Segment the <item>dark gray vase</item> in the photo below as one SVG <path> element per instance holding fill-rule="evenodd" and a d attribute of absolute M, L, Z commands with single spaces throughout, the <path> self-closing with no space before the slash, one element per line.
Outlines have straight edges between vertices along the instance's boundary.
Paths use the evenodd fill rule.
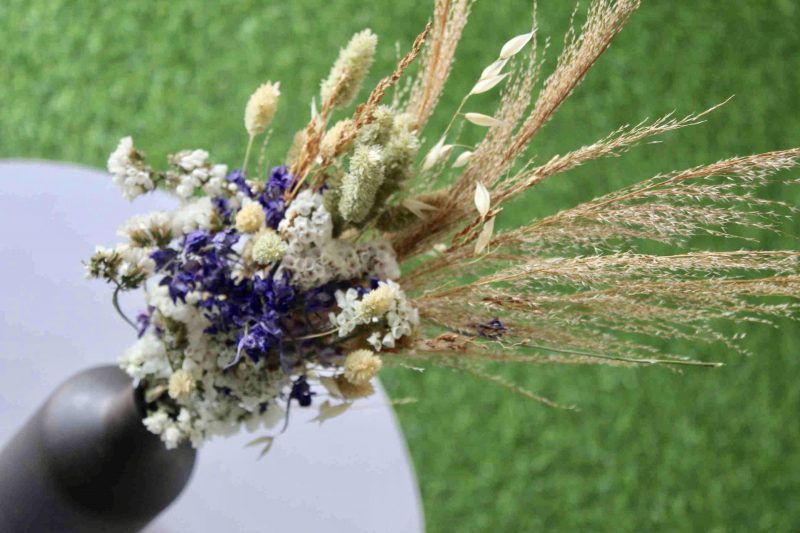
<path fill-rule="evenodd" d="M 151 521 L 179 495 L 190 478 L 196 458 L 195 450 L 189 447 L 167 450 L 159 439 L 143 427 L 141 405 L 129 377 L 117 367 L 105 366 L 90 369 L 73 377 L 60 386 L 0 452 L 0 532 L 88 532 L 121 533 L 138 531 Z"/>

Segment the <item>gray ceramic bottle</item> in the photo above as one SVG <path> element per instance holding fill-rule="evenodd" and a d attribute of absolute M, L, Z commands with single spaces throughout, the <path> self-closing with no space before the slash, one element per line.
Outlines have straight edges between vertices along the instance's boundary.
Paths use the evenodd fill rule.
<path fill-rule="evenodd" d="M 189 447 L 167 450 L 159 439 L 143 427 L 141 406 L 129 377 L 117 367 L 105 366 L 90 369 L 73 377 L 60 386 L 0 452 L 0 532 L 89 532 L 122 533 L 139 531 L 171 503 L 181 492 L 190 478 L 195 460 L 195 450 Z"/>

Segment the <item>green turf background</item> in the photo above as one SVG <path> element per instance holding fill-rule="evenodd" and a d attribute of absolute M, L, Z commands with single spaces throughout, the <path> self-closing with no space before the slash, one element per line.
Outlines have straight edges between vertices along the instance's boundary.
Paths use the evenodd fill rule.
<path fill-rule="evenodd" d="M 698 355 L 728 362 L 721 370 L 693 370 L 680 375 L 661 369 L 540 368 L 513 372 L 521 383 L 563 402 L 579 404 L 580 413 L 547 408 L 443 370 L 423 375 L 386 371 L 383 380 L 394 397 L 416 396 L 421 402 L 398 409 L 419 477 L 429 531 L 607 530 L 612 531 L 800 531 L 800 358 L 795 351 L 800 329 L 788 323 L 780 330 L 748 326 L 744 346 L 758 355 L 747 359 L 700 345 Z M 283 93 L 273 135 L 275 154 L 283 153 L 294 131 L 307 120 L 309 102 L 339 49 L 354 31 L 370 26 L 382 39 L 371 82 L 394 66 L 394 41 L 406 48 L 429 16 L 429 3 L 409 0 L 174 1 L 2 0 L 0 8 L 0 157 L 66 160 L 101 166 L 119 138 L 130 133 L 155 163 L 180 148 L 204 147 L 218 160 L 239 164 L 245 140 L 241 119 L 244 102 L 255 86 L 266 79 L 281 80 Z M 643 146 L 624 157 L 589 165 L 545 184 L 505 214 L 507 223 L 544 214 L 660 171 L 800 144 L 800 5 L 794 0 L 649 0 L 533 146 L 540 159 L 601 137 L 615 127 L 673 110 L 686 114 L 736 96 L 706 124 L 666 136 L 664 144 Z M 531 7 L 526 0 L 479 0 L 441 107 L 429 131 L 440 129 L 462 94 L 509 36 L 525 32 Z M 555 58 L 573 6 L 570 0 L 540 0 L 540 33 L 553 39 L 549 57 Z M 797 248 L 796 238 L 764 238 L 764 246 Z M 775 189 L 768 193 L 800 204 L 797 190 Z M 788 221 L 787 232 L 798 235 L 798 223 Z"/>

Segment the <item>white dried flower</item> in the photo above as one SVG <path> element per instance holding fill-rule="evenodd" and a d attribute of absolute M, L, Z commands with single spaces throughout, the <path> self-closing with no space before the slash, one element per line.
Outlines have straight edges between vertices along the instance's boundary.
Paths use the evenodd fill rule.
<path fill-rule="evenodd" d="M 390 280 L 379 282 L 379 288 L 386 287 L 392 291 L 393 296 L 382 318 L 385 318 L 385 328 L 375 332 L 366 340 L 376 351 L 380 351 L 383 347 L 394 347 L 398 339 L 412 334 L 414 329 L 419 323 L 419 314 L 417 309 L 413 307 L 398 284 Z M 351 288 L 344 292 L 340 290 L 335 292 L 335 296 L 340 313 L 329 313 L 330 322 L 338 329 L 338 337 L 346 337 L 356 328 L 360 325 L 373 324 L 373 318 L 361 312 L 357 291 Z"/>
<path fill-rule="evenodd" d="M 153 332 L 147 332 L 125 351 L 119 361 L 121 368 L 134 379 L 143 379 L 147 377 L 156 378 L 165 378 L 170 375 L 171 369 L 166 354 L 165 345 Z"/>
<path fill-rule="evenodd" d="M 356 316 L 359 321 L 365 322 L 382 317 L 389 309 L 395 297 L 395 291 L 393 287 L 384 284 L 366 294 L 356 306 Z"/>
<path fill-rule="evenodd" d="M 170 215 L 165 212 L 152 212 L 147 214 L 137 215 L 130 218 L 123 226 L 118 229 L 117 234 L 128 239 L 130 246 L 137 247 L 148 247 L 164 245 L 172 239 L 172 232 Z"/>
<path fill-rule="evenodd" d="M 144 164 L 142 154 L 135 149 L 132 138 L 128 136 L 121 139 L 116 149 L 110 155 L 107 162 L 107 167 L 113 178 L 114 183 L 121 188 L 123 196 L 127 199 L 131 200 L 142 194 L 146 193 L 155 189 L 155 184 L 151 170 Z"/>
<path fill-rule="evenodd" d="M 214 165 L 209 162 L 209 153 L 204 150 L 197 149 L 193 150 L 183 150 L 169 157 L 169 161 L 176 168 L 168 173 L 167 184 L 177 195 L 184 199 L 188 199 L 194 196 L 198 188 L 202 188 L 208 195 L 216 196 L 227 192 L 227 182 L 225 178 L 227 171 L 227 165 Z"/>
<path fill-rule="evenodd" d="M 209 153 L 207 151 L 200 149 L 196 149 L 194 150 L 184 150 L 172 157 L 172 162 L 186 172 L 190 172 L 205 165 L 209 157 Z"/>
<path fill-rule="evenodd" d="M 260 203 L 252 201 L 245 204 L 236 215 L 235 225 L 237 230 L 243 233 L 255 233 L 264 226 L 266 217 L 263 208 Z"/>
<path fill-rule="evenodd" d="M 365 29 L 352 37 L 347 46 L 342 49 L 328 76 L 321 84 L 321 98 L 324 103 L 331 97 L 334 108 L 347 106 L 354 100 L 373 61 L 375 49 L 377 44 L 377 37 L 370 29 Z M 338 86 L 339 91 L 334 94 Z"/>
<path fill-rule="evenodd" d="M 486 127 L 490 127 L 501 126 L 505 124 L 505 122 L 501 120 L 495 118 L 481 113 L 469 112 L 464 115 L 466 120 L 476 125 Z"/>
<path fill-rule="evenodd" d="M 506 42 L 502 48 L 499 57 L 501 60 L 508 59 L 523 49 L 533 36 L 534 32 L 529 32 L 515 37 Z"/>
<path fill-rule="evenodd" d="M 170 376 L 168 388 L 168 393 L 171 398 L 176 399 L 190 394 L 195 389 L 195 382 L 190 373 L 182 369 L 179 369 Z"/>
<path fill-rule="evenodd" d="M 258 264 L 264 265 L 278 261 L 286 254 L 287 245 L 273 229 L 264 229 L 255 236 L 252 251 L 252 258 Z"/>
<path fill-rule="evenodd" d="M 277 107 L 278 99 L 280 95 L 280 82 L 273 83 L 268 81 L 257 88 L 255 92 L 251 95 L 245 107 L 244 122 L 246 130 L 251 137 L 256 136 L 264 132 L 273 119 Z"/>
<path fill-rule="evenodd" d="M 345 378 L 352 384 L 358 386 L 366 384 L 374 377 L 375 377 L 382 367 L 383 363 L 380 357 L 370 350 L 365 349 L 361 349 L 352 352 L 347 355 L 344 362 Z"/>
<path fill-rule="evenodd" d="M 481 217 L 484 218 L 489 211 L 491 199 L 488 191 L 482 183 L 476 181 L 476 186 L 474 200 L 477 209 Z"/>
<path fill-rule="evenodd" d="M 126 244 L 120 244 L 116 246 L 115 251 L 122 260 L 118 273 L 121 278 L 129 277 L 134 278 L 142 276 L 147 277 L 151 276 L 155 270 L 155 262 L 150 256 L 152 250 L 147 248 L 132 247 Z"/>
<path fill-rule="evenodd" d="M 193 198 L 185 202 L 176 210 L 172 214 L 171 227 L 174 235 L 186 234 L 196 229 L 209 229 L 216 211 L 210 197 Z"/>

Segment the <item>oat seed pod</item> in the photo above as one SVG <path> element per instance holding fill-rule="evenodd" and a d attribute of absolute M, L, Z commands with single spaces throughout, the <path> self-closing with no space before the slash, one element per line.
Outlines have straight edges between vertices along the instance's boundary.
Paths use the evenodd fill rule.
<path fill-rule="evenodd" d="M 473 112 L 469 112 L 464 114 L 465 119 L 470 122 L 476 125 L 484 127 L 494 127 L 501 126 L 505 125 L 505 122 L 488 115 Z"/>
<path fill-rule="evenodd" d="M 502 48 L 499 57 L 500 60 L 504 60 L 509 58 L 521 51 L 533 37 L 534 32 L 529 32 L 515 37 L 506 42 Z"/>
<path fill-rule="evenodd" d="M 259 87 L 250 97 L 245 108 L 244 121 L 245 127 L 251 138 L 264 132 L 271 122 L 275 113 L 280 93 L 280 83 L 267 82 Z"/>
<path fill-rule="evenodd" d="M 366 29 L 353 36 L 347 46 L 342 49 L 328 76 L 321 84 L 321 97 L 323 102 L 327 101 L 329 97 L 333 98 L 333 107 L 338 108 L 347 106 L 354 100 L 373 61 L 375 49 L 377 44 L 377 37 L 371 30 Z M 344 75 L 344 80 L 339 88 L 338 92 L 334 93 Z"/>
<path fill-rule="evenodd" d="M 489 211 L 491 201 L 490 194 L 485 186 L 481 183 L 477 181 L 475 190 L 474 201 L 481 218 L 485 218 Z"/>
<path fill-rule="evenodd" d="M 442 137 L 431 149 L 423 159 L 422 170 L 425 171 L 434 167 L 440 161 L 448 157 L 454 146 L 451 144 L 445 144 L 445 137 Z"/>
<path fill-rule="evenodd" d="M 469 161 L 473 155 L 473 151 L 467 150 L 459 155 L 454 162 L 452 166 L 454 168 L 459 168 L 465 166 Z"/>

